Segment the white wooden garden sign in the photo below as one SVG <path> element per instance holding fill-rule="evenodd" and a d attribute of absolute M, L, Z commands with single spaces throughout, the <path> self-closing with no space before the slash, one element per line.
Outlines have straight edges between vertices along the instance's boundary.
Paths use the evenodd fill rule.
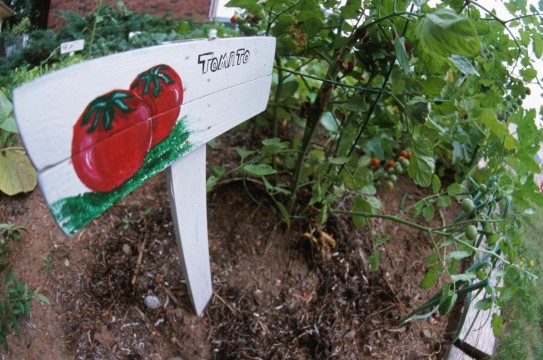
<path fill-rule="evenodd" d="M 13 96 L 14 109 L 20 132 L 27 151 L 37 170 L 41 190 L 57 222 L 66 234 L 71 235 L 84 227 L 114 203 L 160 171 L 167 169 L 172 212 L 177 240 L 192 301 L 197 314 L 201 314 L 212 295 L 207 233 L 205 144 L 222 133 L 265 109 L 270 91 L 275 39 L 270 37 L 258 37 L 178 42 L 126 52 L 89 61 L 52 73 L 16 89 Z"/>

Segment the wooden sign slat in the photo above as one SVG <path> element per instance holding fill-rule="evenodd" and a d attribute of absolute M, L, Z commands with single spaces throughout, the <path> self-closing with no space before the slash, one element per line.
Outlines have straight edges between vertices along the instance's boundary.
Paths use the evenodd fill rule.
<path fill-rule="evenodd" d="M 200 98 L 271 74 L 275 44 L 275 38 L 262 37 L 257 40 L 253 38 L 240 38 L 192 41 L 175 43 L 135 50 L 88 61 L 44 76 L 16 89 L 13 98 L 16 118 L 25 120 L 18 123 L 23 140 L 33 163 L 39 171 L 68 159 L 70 152 L 70 141 L 64 141 L 72 137 L 74 124 L 88 104 L 99 95 L 118 89 L 127 89 L 138 74 L 158 64 L 166 64 L 173 68 L 182 79 L 184 90 L 183 106 Z M 38 150 L 44 142 L 50 145 L 50 150 L 45 152 Z"/>

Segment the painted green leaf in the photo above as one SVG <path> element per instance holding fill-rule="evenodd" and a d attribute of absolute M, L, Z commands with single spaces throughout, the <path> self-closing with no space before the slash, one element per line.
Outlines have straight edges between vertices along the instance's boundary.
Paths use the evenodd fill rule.
<path fill-rule="evenodd" d="M 250 165 L 245 165 L 243 168 L 247 173 L 256 176 L 263 176 L 270 175 L 276 173 L 275 169 L 269 165 L 265 164 L 260 164 L 256 165 L 248 164 Z"/>
<path fill-rule="evenodd" d="M 412 143 L 412 157 L 409 164 L 408 173 L 410 177 L 417 185 L 425 187 L 430 186 L 435 168 L 435 159 L 433 155 L 433 146 L 427 138 L 419 137 L 414 137 Z"/>
<path fill-rule="evenodd" d="M 433 13 L 427 14 L 419 23 L 416 30 L 416 33 L 423 46 L 427 49 L 435 52 L 442 56 L 447 57 L 453 54 L 463 55 L 469 57 L 474 57 L 480 53 L 481 48 L 481 44 L 477 34 L 476 29 L 470 19 L 458 15 L 454 10 L 442 8 L 437 10 Z"/>
<path fill-rule="evenodd" d="M 405 38 L 403 37 L 397 37 L 394 39 L 395 53 L 396 57 L 400 66 L 403 71 L 404 75 L 408 75 L 410 71 L 410 60 L 405 47 Z"/>
<path fill-rule="evenodd" d="M 30 192 L 36 187 L 37 183 L 36 172 L 23 149 L 5 149 L 0 151 L 0 191 L 10 196 L 20 193 Z"/>

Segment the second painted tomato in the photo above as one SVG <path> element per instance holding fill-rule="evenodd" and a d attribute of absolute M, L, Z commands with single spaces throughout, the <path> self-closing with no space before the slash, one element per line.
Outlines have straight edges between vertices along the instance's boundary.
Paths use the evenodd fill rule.
<path fill-rule="evenodd" d="M 114 90 L 93 100 L 84 110 L 74 127 L 72 143 L 72 162 L 79 179 L 91 190 L 97 192 L 108 192 L 121 185 L 139 170 L 151 145 L 153 133 L 150 108 L 142 98 L 132 92 L 121 90 Z"/>
<path fill-rule="evenodd" d="M 139 74 L 130 86 L 131 91 L 140 96 L 145 100 L 151 109 L 153 116 L 153 136 L 152 147 L 164 140 L 171 132 L 177 121 L 180 111 L 180 107 L 183 101 L 183 86 L 180 76 L 169 65 L 161 64 L 153 67 Z"/>

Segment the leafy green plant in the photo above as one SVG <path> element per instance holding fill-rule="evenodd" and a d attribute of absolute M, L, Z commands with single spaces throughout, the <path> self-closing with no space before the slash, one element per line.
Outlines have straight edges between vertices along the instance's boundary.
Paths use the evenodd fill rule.
<path fill-rule="evenodd" d="M 26 284 L 22 283 L 14 273 L 10 263 L 9 244 L 13 241 L 19 240 L 26 229 L 15 225 L 0 223 L 0 273 L 4 273 L 4 279 L 3 288 L 0 297 L 0 343 L 5 349 L 9 348 L 6 338 L 14 329 L 18 334 L 20 328 L 19 324 L 21 320 L 29 318 L 31 309 L 31 301 L 34 299 L 46 304 L 50 304 L 49 299 L 40 293 L 40 288 L 31 291 Z"/>
<path fill-rule="evenodd" d="M 15 146 L 17 140 L 16 135 L 18 132 L 12 112 L 12 104 L 0 90 L 0 190 L 8 195 L 14 195 L 18 193 L 31 191 L 35 188 L 37 181 L 35 170 L 22 148 Z"/>

